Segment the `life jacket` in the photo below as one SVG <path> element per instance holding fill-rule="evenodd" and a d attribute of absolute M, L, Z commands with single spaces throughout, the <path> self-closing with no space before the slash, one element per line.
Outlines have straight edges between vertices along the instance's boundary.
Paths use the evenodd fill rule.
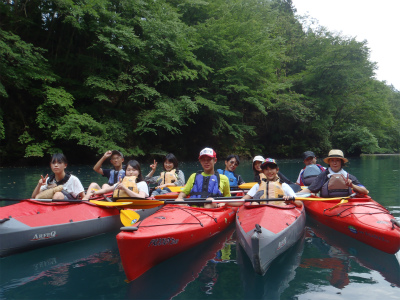
<path fill-rule="evenodd" d="M 174 169 L 168 172 L 162 172 L 160 176 L 161 180 L 162 178 L 161 184 L 173 183 L 177 181 L 178 179 L 176 174 L 176 170 Z"/>
<path fill-rule="evenodd" d="M 218 172 L 216 171 L 214 175 L 209 176 L 205 176 L 201 175 L 202 171 L 197 171 L 192 190 L 190 192 L 190 198 L 200 198 L 215 197 L 222 196 L 222 194 L 220 190 L 219 191 L 220 180 L 220 176 Z"/>
<path fill-rule="evenodd" d="M 258 191 L 256 193 L 253 198 L 256 199 L 266 199 L 281 198 L 284 196 L 284 192 L 282 188 L 282 183 L 279 178 L 275 181 L 269 181 L 265 179 L 262 179 L 261 183 L 260 183 Z M 278 205 L 283 201 L 274 201 L 270 202 L 267 203 L 271 204 L 278 204 Z M 265 204 L 268 202 L 260 202 L 260 204 Z"/>
<path fill-rule="evenodd" d="M 237 175 L 233 172 L 225 170 L 219 169 L 218 168 L 217 172 L 222 173 L 222 174 L 227 176 L 228 177 L 230 186 L 238 186 L 238 175 Z"/>
<path fill-rule="evenodd" d="M 307 166 L 302 170 L 304 170 L 301 175 L 300 178 L 300 185 L 303 186 L 309 186 L 314 181 L 317 176 L 325 170 L 322 166 L 314 164 L 312 164 Z"/>
<path fill-rule="evenodd" d="M 118 182 L 123 178 L 125 177 L 125 170 L 121 169 L 120 171 L 112 170 L 110 171 L 110 175 L 108 183 L 109 185 L 113 185 Z"/>
<path fill-rule="evenodd" d="M 130 190 L 136 193 L 138 193 L 137 182 L 136 184 L 137 177 L 135 176 L 125 176 L 122 181 L 122 184 Z M 119 189 L 115 188 L 117 189 L 114 189 L 113 197 L 129 197 L 129 195 L 123 190 Z"/>
<path fill-rule="evenodd" d="M 321 197 L 327 198 L 334 197 L 345 197 L 351 195 L 352 191 L 352 189 L 346 185 L 346 178 L 341 174 L 332 174 L 328 180 L 322 187 L 320 193 Z M 330 171 L 326 170 L 326 176 L 328 176 L 329 172 Z"/>
<path fill-rule="evenodd" d="M 47 180 L 47 184 L 49 185 L 54 184 L 58 186 L 58 185 L 62 185 L 64 184 L 70 179 L 71 175 L 70 173 L 66 172 L 64 178 L 57 182 L 55 178 L 55 174 L 51 174 L 49 178 Z"/>

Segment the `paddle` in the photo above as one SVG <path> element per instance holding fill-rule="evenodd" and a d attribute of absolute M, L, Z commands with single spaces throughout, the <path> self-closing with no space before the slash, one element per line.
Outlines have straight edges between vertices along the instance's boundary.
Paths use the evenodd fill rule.
<path fill-rule="evenodd" d="M 121 209 L 120 212 L 120 219 L 123 225 L 127 227 L 127 226 L 131 226 L 140 220 L 140 215 L 136 212 L 131 210 Z"/>
<path fill-rule="evenodd" d="M 28 201 L 30 200 L 42 202 L 63 202 L 76 203 L 80 203 L 84 201 L 89 201 L 87 200 L 74 200 L 56 199 L 36 199 L 32 198 L 26 199 L 6 198 L 0 198 L 0 201 Z"/>

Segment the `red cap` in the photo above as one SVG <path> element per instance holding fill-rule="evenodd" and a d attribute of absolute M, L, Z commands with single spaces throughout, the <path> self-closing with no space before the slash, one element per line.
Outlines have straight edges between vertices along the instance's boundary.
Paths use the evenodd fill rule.
<path fill-rule="evenodd" d="M 204 148 L 204 149 L 200 151 L 199 160 L 201 156 L 208 156 L 214 158 L 216 158 L 216 152 L 211 148 Z"/>

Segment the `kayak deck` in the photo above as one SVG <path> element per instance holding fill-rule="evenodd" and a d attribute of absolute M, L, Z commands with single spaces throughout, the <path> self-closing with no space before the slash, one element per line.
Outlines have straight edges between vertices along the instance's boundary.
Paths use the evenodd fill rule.
<path fill-rule="evenodd" d="M 368 196 L 349 198 L 349 202 L 340 204 L 340 200 L 330 201 L 304 201 L 308 215 L 320 222 L 336 230 L 382 251 L 393 254 L 400 250 L 400 228 L 394 223 L 395 219 L 388 210 Z"/>
<path fill-rule="evenodd" d="M 123 267 L 129 281 L 134 280 L 152 267 L 165 260 L 198 244 L 222 231 L 232 223 L 236 212 L 236 208 L 226 207 L 211 209 L 200 208 L 175 205 L 167 205 L 144 220 L 137 223 L 135 227 L 125 227 L 120 229 L 122 230 L 117 236 L 117 240 Z"/>

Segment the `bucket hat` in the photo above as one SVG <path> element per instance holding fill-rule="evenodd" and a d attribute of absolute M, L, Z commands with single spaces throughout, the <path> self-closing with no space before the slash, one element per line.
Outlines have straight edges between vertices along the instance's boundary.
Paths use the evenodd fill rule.
<path fill-rule="evenodd" d="M 328 157 L 326 157 L 323 161 L 327 164 L 329 164 L 329 159 L 332 158 L 338 158 L 342 160 L 343 160 L 344 163 L 347 163 L 348 161 L 349 160 L 345 158 L 343 152 L 341 150 L 337 149 L 333 149 L 329 151 Z"/>

